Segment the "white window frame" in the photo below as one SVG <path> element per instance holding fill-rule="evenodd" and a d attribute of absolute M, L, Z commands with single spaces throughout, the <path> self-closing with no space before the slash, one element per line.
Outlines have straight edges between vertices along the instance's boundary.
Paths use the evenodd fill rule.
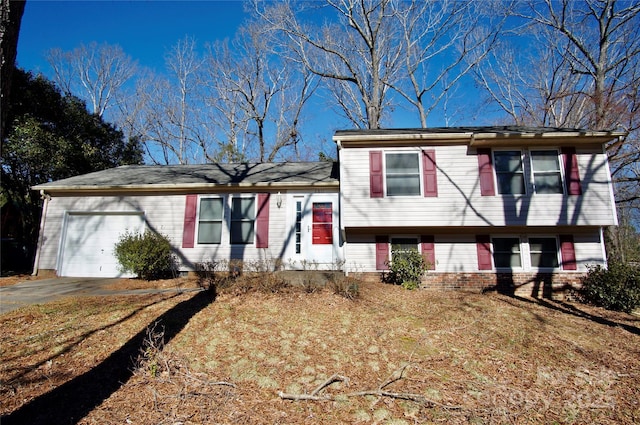
<path fill-rule="evenodd" d="M 524 270 L 525 266 L 524 249 L 524 244 L 523 239 L 520 235 L 506 234 L 504 235 L 497 235 L 491 236 L 491 249 L 492 259 L 494 266 L 495 270 L 516 270 L 520 271 Z M 517 239 L 518 243 L 520 262 L 520 266 L 498 266 L 496 261 L 495 254 L 495 246 L 494 239 Z"/>
<path fill-rule="evenodd" d="M 519 196 L 528 194 L 527 183 L 527 178 L 526 174 L 524 154 L 522 149 L 510 149 L 507 148 L 503 149 L 492 149 L 492 156 L 494 176 L 495 185 L 497 194 L 502 195 L 508 195 Z M 501 188 L 500 181 L 497 174 L 507 174 L 505 173 L 499 173 L 497 165 L 496 156 L 497 153 L 503 153 L 505 152 L 518 152 L 520 156 L 521 172 L 522 177 L 523 193 L 511 193 L 513 192 L 503 193 L 501 192 Z"/>
<path fill-rule="evenodd" d="M 531 182 L 533 189 L 533 193 L 540 195 L 561 195 L 566 194 L 566 188 L 565 179 L 562 160 L 560 152 L 557 148 L 550 147 L 545 149 L 541 148 L 537 149 L 529 149 L 529 156 L 531 175 Z M 550 174 L 550 172 L 540 171 L 536 172 L 534 164 L 534 160 L 533 156 L 534 152 L 552 152 L 552 151 L 556 153 L 556 159 L 558 167 L 558 171 L 556 173 L 554 170 L 553 174 L 559 174 L 560 178 L 560 192 L 544 193 L 546 192 L 539 192 L 535 182 L 536 173 L 539 175 Z"/>
<path fill-rule="evenodd" d="M 421 239 L 420 236 L 414 235 L 390 235 L 389 238 L 389 253 L 388 257 L 392 262 L 393 260 L 393 248 L 394 242 L 393 244 L 394 239 L 412 239 L 416 241 L 416 244 L 417 252 L 422 253 Z"/>
<path fill-rule="evenodd" d="M 385 196 L 397 198 L 398 197 L 419 197 L 423 196 L 423 173 L 421 155 L 421 151 L 384 151 L 384 165 L 383 169 L 384 177 L 384 190 Z M 418 179 L 418 194 L 389 194 L 387 179 L 388 174 L 387 167 L 387 155 L 413 155 L 417 157 L 418 163 L 417 175 Z"/>
<path fill-rule="evenodd" d="M 255 244 L 256 236 L 257 202 L 257 195 L 253 194 L 241 194 L 230 196 L 229 203 L 229 213 L 228 217 L 229 223 L 229 241 L 230 245 L 248 245 Z M 253 199 L 253 218 L 250 220 L 242 219 L 238 220 L 234 220 L 233 215 L 234 199 Z M 236 222 L 252 222 L 252 237 L 250 241 L 244 242 L 233 242 L 233 224 Z"/>
<path fill-rule="evenodd" d="M 213 195 L 211 196 L 202 196 L 198 197 L 196 219 L 196 234 L 195 236 L 197 245 L 221 245 L 224 238 L 224 232 L 226 221 L 225 217 L 226 205 L 226 197 L 221 195 Z M 220 199 L 222 203 L 222 212 L 220 220 L 221 229 L 220 232 L 220 238 L 218 242 L 200 242 L 201 211 L 201 202 L 206 199 Z M 210 222 L 216 222 L 219 220 L 207 220 Z"/>
<path fill-rule="evenodd" d="M 562 262 L 561 257 L 559 239 L 557 235 L 552 235 L 544 234 L 536 235 L 528 235 L 526 240 L 528 261 L 530 269 L 533 270 L 551 271 L 560 270 Z M 533 253 L 531 249 L 531 239 L 553 239 L 555 242 L 556 265 L 552 267 L 542 267 L 533 264 L 532 259 L 533 261 L 532 255 Z M 544 254 L 544 251 L 541 251 L 540 254 Z"/>

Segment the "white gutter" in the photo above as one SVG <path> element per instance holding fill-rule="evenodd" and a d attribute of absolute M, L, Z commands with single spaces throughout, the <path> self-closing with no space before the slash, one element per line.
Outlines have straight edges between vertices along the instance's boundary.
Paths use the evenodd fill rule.
<path fill-rule="evenodd" d="M 43 243 L 44 235 L 44 231 L 48 206 L 51 196 L 46 194 L 44 190 L 41 190 L 40 193 L 43 200 L 43 204 L 41 221 L 39 230 L 39 234 L 34 261 L 34 265 L 33 269 L 32 276 L 36 276 L 38 272 L 39 268 L 40 251 Z"/>

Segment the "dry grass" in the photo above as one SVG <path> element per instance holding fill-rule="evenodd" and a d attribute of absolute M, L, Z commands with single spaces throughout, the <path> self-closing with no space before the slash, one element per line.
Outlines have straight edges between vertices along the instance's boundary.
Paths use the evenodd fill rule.
<path fill-rule="evenodd" d="M 27 417 L 33 424 L 46 409 L 78 415 L 65 423 L 97 424 L 306 423 L 372 423 L 403 424 L 422 423 L 639 423 L 640 411 L 640 319 L 630 315 L 609 312 L 581 305 L 530 301 L 493 294 L 411 291 L 383 284 L 361 284 L 358 300 L 348 300 L 327 289 L 308 293 L 302 290 L 271 294 L 258 292 L 224 293 L 211 303 L 199 295 L 129 297 L 70 300 L 26 308 L 0 316 L 1 413 L 17 412 L 2 421 L 13 424 Z M 110 389 L 91 396 L 91 386 L 110 387 L 110 377 L 97 372 L 106 364 L 130 370 Z M 83 408 L 56 410 L 56 400 L 72 400 L 84 393 Z M 292 395 L 315 395 L 324 400 L 310 401 L 282 400 L 280 392 Z M 144 329 L 155 324 L 155 333 L 164 333 L 164 339 L 149 345 Z M 335 373 L 345 378 L 321 387 Z M 122 354 L 119 363 L 113 362 L 114 353 Z"/>

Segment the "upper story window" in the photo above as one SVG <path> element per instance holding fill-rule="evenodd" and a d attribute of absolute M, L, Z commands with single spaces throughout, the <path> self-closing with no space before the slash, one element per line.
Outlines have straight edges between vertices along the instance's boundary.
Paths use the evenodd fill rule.
<path fill-rule="evenodd" d="M 555 150 L 533 150 L 531 153 L 531 158 L 534 189 L 536 193 L 542 193 L 546 194 L 551 193 L 563 193 L 563 189 L 562 176 L 558 152 Z"/>
<path fill-rule="evenodd" d="M 496 268 L 522 268 L 520 237 L 496 237 L 492 239 L 494 264 Z"/>
<path fill-rule="evenodd" d="M 501 151 L 494 151 L 494 156 L 495 170 L 498 188 L 498 193 L 503 194 L 525 194 L 525 182 L 521 151 L 517 150 L 513 151 Z"/>
<path fill-rule="evenodd" d="M 200 203 L 198 225 L 198 238 L 197 240 L 199 244 L 220 244 L 222 231 L 224 205 L 223 198 L 217 197 L 213 198 L 204 198 L 200 199 Z"/>
<path fill-rule="evenodd" d="M 254 232 L 256 212 L 254 197 L 232 197 L 231 218 L 230 228 L 231 238 L 231 244 L 250 244 L 254 242 Z"/>
<path fill-rule="evenodd" d="M 386 163 L 385 174 L 386 172 L 386 184 L 387 196 L 420 196 L 421 192 L 420 185 L 421 176 L 420 172 L 419 157 L 418 153 L 387 153 L 385 157 Z"/>

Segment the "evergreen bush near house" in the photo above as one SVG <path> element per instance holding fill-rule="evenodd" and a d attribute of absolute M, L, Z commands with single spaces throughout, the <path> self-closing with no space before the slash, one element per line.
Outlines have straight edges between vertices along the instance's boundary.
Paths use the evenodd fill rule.
<path fill-rule="evenodd" d="M 583 280 L 583 285 L 580 292 L 583 301 L 612 310 L 623 311 L 629 313 L 635 309 L 640 308 L 640 268 L 618 262 L 611 262 L 607 270 L 600 266 L 591 267 Z"/>
<path fill-rule="evenodd" d="M 428 264 L 418 250 L 410 250 L 406 251 L 392 251 L 392 261 L 386 263 L 389 267 L 389 273 L 383 278 L 387 282 L 401 285 L 406 289 L 415 289 L 419 287 L 423 275 L 428 268 Z"/>
<path fill-rule="evenodd" d="M 176 261 L 169 241 L 167 237 L 158 233 L 148 230 L 142 234 L 138 233 L 125 232 L 120 238 L 115 247 L 115 254 L 120 266 L 121 271 L 135 274 L 138 277 L 145 280 L 151 280 L 174 277 L 175 265 Z"/>

